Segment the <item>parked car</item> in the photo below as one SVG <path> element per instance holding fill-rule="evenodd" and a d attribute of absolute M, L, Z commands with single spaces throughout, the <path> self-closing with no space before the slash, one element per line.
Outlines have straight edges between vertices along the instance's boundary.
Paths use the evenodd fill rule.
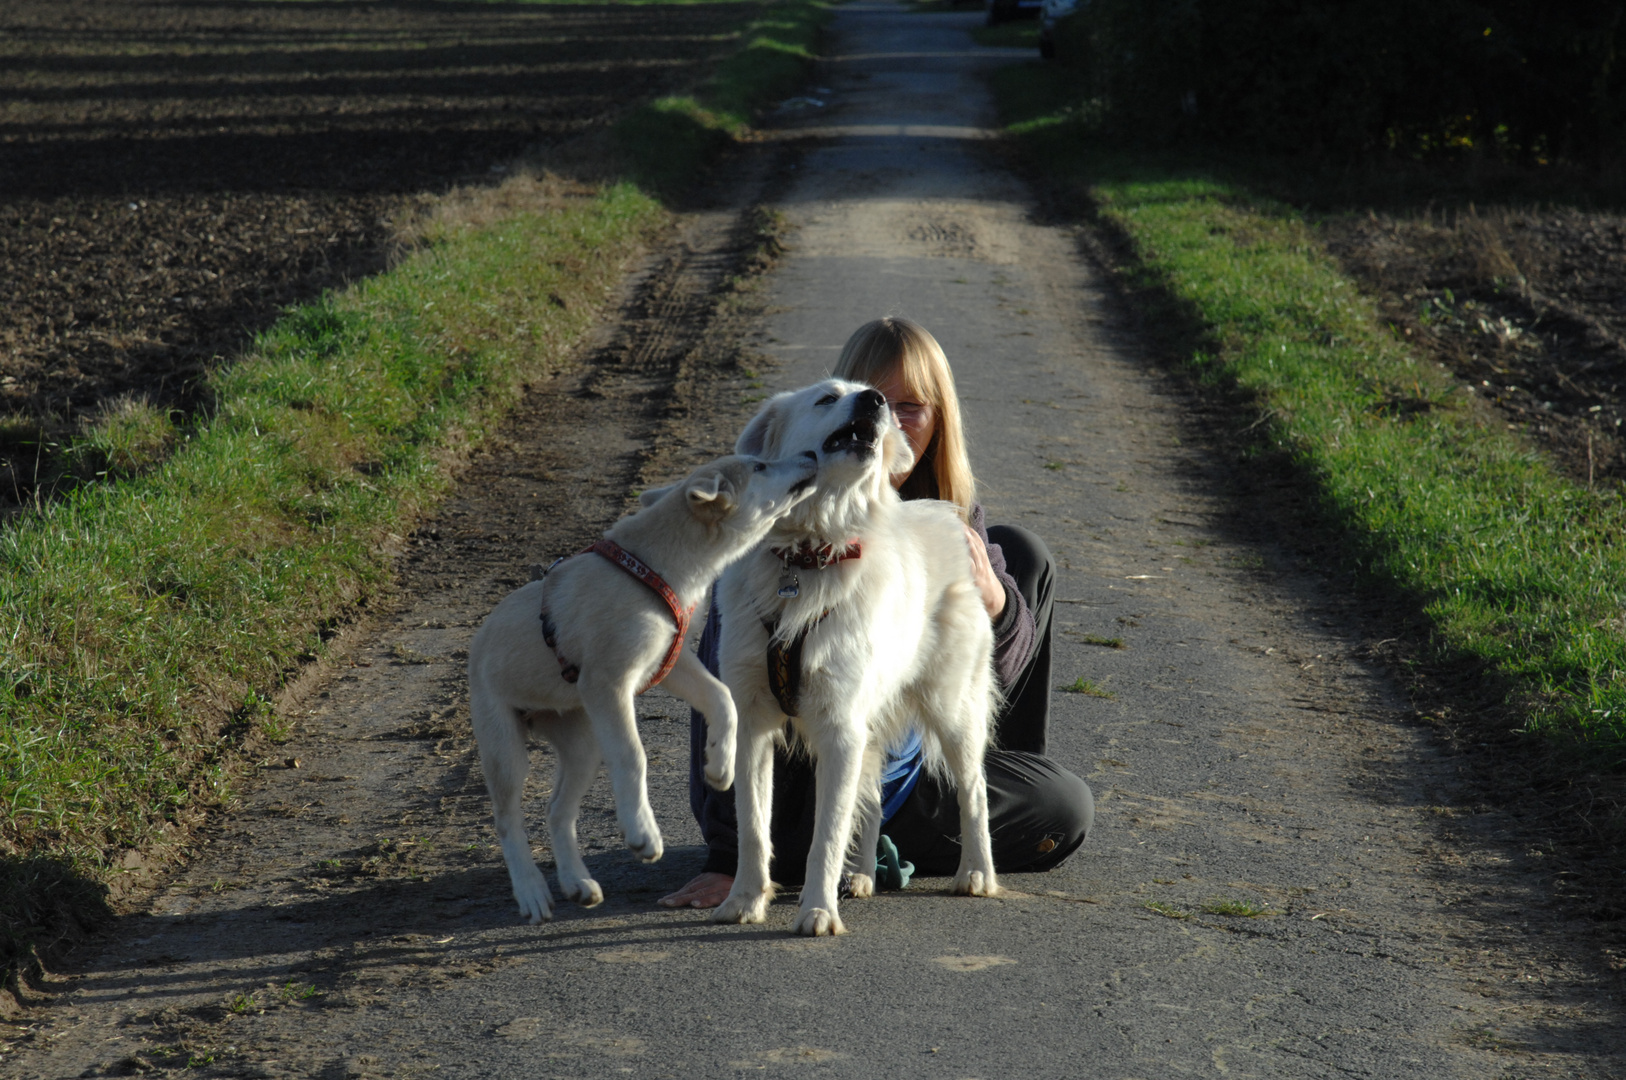
<path fill-rule="evenodd" d="M 1039 53 L 1044 59 L 1054 59 L 1056 55 L 1056 27 L 1060 21 L 1077 12 L 1088 0 L 1042 0 L 1040 6 Z"/>
<path fill-rule="evenodd" d="M 1035 18 L 1039 16 L 1042 0 L 987 0 L 986 13 L 986 25 L 992 27 L 1006 22 L 1024 18 Z"/>

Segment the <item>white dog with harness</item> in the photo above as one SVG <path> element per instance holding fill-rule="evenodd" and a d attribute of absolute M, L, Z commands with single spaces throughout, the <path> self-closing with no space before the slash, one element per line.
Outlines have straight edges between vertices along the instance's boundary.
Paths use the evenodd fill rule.
<path fill-rule="evenodd" d="M 775 462 L 728 456 L 701 467 L 679 484 L 642 494 L 640 511 L 614 524 L 603 539 L 503 599 L 477 632 L 469 650 L 470 708 L 498 836 L 521 912 L 532 923 L 552 918 L 551 893 L 532 855 L 522 807 L 523 786 L 529 770 L 528 733 L 538 734 L 554 747 L 559 760 L 547 816 L 562 895 L 590 907 L 602 901 L 602 891 L 582 861 L 575 834 L 580 803 L 602 760 L 607 760 L 620 825 L 628 846 L 646 863 L 660 859 L 664 847 L 647 798 L 645 755 L 636 728 L 633 698 L 659 682 L 708 717 L 705 775 L 709 784 L 724 790 L 732 783 L 736 715 L 729 692 L 683 645 L 690 614 L 718 574 L 763 538 L 775 520 L 814 493 L 815 455 L 806 454 Z"/>
<path fill-rule="evenodd" d="M 963 895 L 997 896 L 983 764 L 997 692 L 992 667 L 993 631 L 974 580 L 964 529 L 953 505 L 933 500 L 900 501 L 888 478 L 911 467 L 913 454 L 880 393 L 866 386 L 833 379 L 769 400 L 740 436 L 736 451 L 771 455 L 815 451 L 819 461 L 819 493 L 780 518 L 757 551 L 730 568 L 718 586 L 721 671 L 739 711 L 736 805 L 740 844 L 737 876 L 714 920 L 745 923 L 762 922 L 774 888 L 769 878 L 774 744 L 789 722 L 816 761 L 815 828 L 794 932 L 811 936 L 845 932 L 837 904 L 845 857 L 857 833 L 845 870 L 854 897 L 871 895 L 880 827 L 879 776 L 883 751 L 915 728 L 922 734 L 928 767 L 951 776 L 960 806 L 962 857 L 952 888 Z"/>

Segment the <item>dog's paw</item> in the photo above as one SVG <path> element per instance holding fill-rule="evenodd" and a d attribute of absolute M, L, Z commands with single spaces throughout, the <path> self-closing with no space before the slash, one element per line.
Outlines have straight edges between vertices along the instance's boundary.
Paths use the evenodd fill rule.
<path fill-rule="evenodd" d="M 963 870 L 955 876 L 953 894 L 986 897 L 994 897 L 999 895 L 1001 891 L 993 874 L 975 870 Z"/>
<path fill-rule="evenodd" d="M 715 790 L 725 791 L 731 788 L 734 782 L 734 762 L 732 752 L 725 756 L 717 754 L 714 750 L 708 749 L 704 773 L 707 784 Z"/>
<path fill-rule="evenodd" d="M 660 860 L 664 852 L 663 842 L 660 832 L 655 829 L 651 829 L 643 836 L 629 835 L 626 840 L 628 848 L 643 862 L 650 863 Z"/>
<path fill-rule="evenodd" d="M 792 932 L 802 936 L 833 936 L 846 933 L 846 929 L 839 916 L 835 911 L 816 907 L 802 911 L 792 927 Z"/>
<path fill-rule="evenodd" d="M 846 895 L 853 898 L 871 898 L 875 892 L 874 878 L 869 875 L 858 873 L 847 874 L 844 884 L 844 890 Z"/>
<path fill-rule="evenodd" d="M 731 893 L 712 914 L 711 921 L 719 923 L 751 924 L 764 922 L 770 896 L 760 895 L 753 897 L 736 895 Z"/>
<path fill-rule="evenodd" d="M 552 920 L 552 907 L 551 898 L 545 883 L 539 873 L 535 881 L 523 884 L 515 883 L 514 894 L 519 906 L 522 918 L 528 923 L 533 925 Z"/>
<path fill-rule="evenodd" d="M 561 894 L 566 898 L 586 908 L 594 907 L 603 902 L 603 893 L 599 884 L 591 878 L 585 878 L 568 884 L 562 880 L 560 884 Z"/>

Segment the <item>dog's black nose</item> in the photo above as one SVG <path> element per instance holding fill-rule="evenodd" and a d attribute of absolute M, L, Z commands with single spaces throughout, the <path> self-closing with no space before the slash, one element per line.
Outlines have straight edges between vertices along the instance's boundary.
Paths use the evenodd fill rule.
<path fill-rule="evenodd" d="M 877 416 L 886 409 L 886 399 L 879 391 L 872 389 L 866 389 L 859 393 L 853 409 L 854 418 L 863 418 Z"/>

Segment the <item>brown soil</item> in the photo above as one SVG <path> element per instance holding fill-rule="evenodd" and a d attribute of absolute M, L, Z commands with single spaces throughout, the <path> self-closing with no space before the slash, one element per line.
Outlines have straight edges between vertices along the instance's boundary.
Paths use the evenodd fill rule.
<path fill-rule="evenodd" d="M 1329 222 L 1325 233 L 1329 247 L 1370 294 L 1397 331 L 1435 357 L 1463 381 L 1467 389 L 1493 405 L 1512 427 L 1523 431 L 1547 450 L 1568 474 L 1585 484 L 1626 478 L 1626 218 L 1571 210 L 1525 211 L 1493 210 L 1407 217 L 1375 214 Z"/>
<path fill-rule="evenodd" d="M 740 4 L 669 5 L 468 3 L 189 3 L 172 0 L 15 0 L 0 18 L 0 275 L 8 285 L 0 313 L 0 420 L 0 459 L 23 459 L 0 502 L 28 497 L 40 444 L 65 437 L 104 403 L 126 393 L 186 411 L 199 405 L 200 377 L 215 363 L 236 353 L 285 306 L 384 266 L 395 241 L 394 225 L 423 195 L 498 174 L 515 155 L 603 127 L 625 106 L 683 85 L 747 10 Z"/>

